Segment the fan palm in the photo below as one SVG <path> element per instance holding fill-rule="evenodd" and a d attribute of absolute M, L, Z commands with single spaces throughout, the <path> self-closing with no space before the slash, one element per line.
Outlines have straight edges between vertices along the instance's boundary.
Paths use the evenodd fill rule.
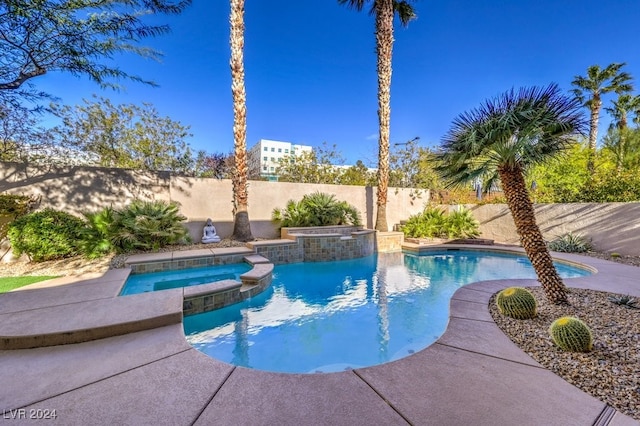
<path fill-rule="evenodd" d="M 410 21 L 416 17 L 409 0 L 338 0 L 339 4 L 348 6 L 357 10 L 361 11 L 367 3 L 373 3 L 369 13 L 375 15 L 375 24 L 378 84 L 379 151 L 378 164 L 377 211 L 375 229 L 379 231 L 387 231 L 388 227 L 386 215 L 386 209 L 388 193 L 389 169 L 390 110 L 390 95 L 392 68 L 393 28 L 394 16 L 396 12 L 403 26 L 407 26 Z"/>
<path fill-rule="evenodd" d="M 450 130 L 443 139 L 440 152 L 436 156 L 440 162 L 437 171 L 449 186 L 467 184 L 480 177 L 485 189 L 491 188 L 499 178 L 523 247 L 533 266 L 549 301 L 555 304 L 567 303 L 566 289 L 554 266 L 540 230 L 537 225 L 533 207 L 524 178 L 525 172 L 532 166 L 547 161 L 568 147 L 573 136 L 584 131 L 586 123 L 580 111 L 581 105 L 577 99 L 562 95 L 556 84 L 543 88 L 535 87 L 509 91 L 494 99 L 486 101 L 478 108 L 462 114 L 455 119 Z"/>
<path fill-rule="evenodd" d="M 599 65 L 594 65 L 587 68 L 587 76 L 576 76 L 572 82 L 575 87 L 572 91 L 580 102 L 590 110 L 589 148 L 593 154 L 596 150 L 599 116 L 602 103 L 602 95 L 607 93 L 614 92 L 619 94 L 632 91 L 633 87 L 631 83 L 632 78 L 630 74 L 619 71 L 626 63 L 612 63 L 602 70 Z M 588 170 L 593 173 L 593 155 L 588 162 Z"/>
<path fill-rule="evenodd" d="M 231 30 L 230 35 L 231 57 L 230 63 L 232 80 L 232 89 L 234 116 L 233 132 L 234 136 L 234 171 L 232 177 L 234 216 L 234 229 L 232 238 L 239 241 L 253 241 L 248 213 L 248 202 L 247 179 L 248 172 L 246 146 L 246 94 L 244 80 L 244 63 L 243 59 L 244 37 L 244 0 L 231 0 L 230 23 Z"/>
<path fill-rule="evenodd" d="M 633 114 L 637 116 L 640 109 L 640 96 L 633 95 L 626 93 L 619 95 L 618 99 L 612 101 L 612 107 L 606 107 L 605 109 L 612 117 L 615 121 L 610 125 L 616 127 L 621 130 L 626 129 L 628 125 L 628 118 L 629 114 Z"/>

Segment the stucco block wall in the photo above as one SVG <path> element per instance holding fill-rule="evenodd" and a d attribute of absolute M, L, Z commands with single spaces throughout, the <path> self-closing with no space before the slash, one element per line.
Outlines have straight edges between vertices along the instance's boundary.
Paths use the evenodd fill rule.
<path fill-rule="evenodd" d="M 212 219 L 220 236 L 227 237 L 233 233 L 232 194 L 231 180 L 222 180 L 173 176 L 167 172 L 141 172 L 130 170 L 87 167 L 30 167 L 17 163 L 0 163 L 0 191 L 41 197 L 38 208 L 49 207 L 80 215 L 84 211 L 96 211 L 106 206 L 123 207 L 135 199 L 177 201 L 181 206 L 181 213 L 188 217 L 186 225 L 193 239 L 197 242 L 201 237 L 202 229 L 207 218 Z M 318 191 L 336 195 L 337 200 L 344 200 L 355 206 L 362 213 L 362 222 L 365 228 L 374 228 L 376 212 L 376 187 L 325 185 L 256 181 L 249 181 L 248 189 L 249 203 L 249 214 L 253 236 L 260 238 L 279 238 L 279 232 L 271 222 L 272 209 L 284 207 L 289 199 L 300 200 L 304 195 Z M 387 211 L 388 224 L 390 228 L 411 215 L 422 211 L 429 197 L 429 191 L 389 188 Z"/>
<path fill-rule="evenodd" d="M 535 204 L 535 210 L 537 222 L 546 240 L 551 240 L 558 236 L 569 232 L 578 233 L 591 239 L 597 251 L 615 252 L 627 255 L 640 255 L 640 203 L 572 203 L 570 204 Z M 511 214 L 506 205 L 492 204 L 485 205 L 471 205 L 467 206 L 481 225 L 481 238 L 487 238 L 506 243 L 519 244 L 519 240 Z"/>

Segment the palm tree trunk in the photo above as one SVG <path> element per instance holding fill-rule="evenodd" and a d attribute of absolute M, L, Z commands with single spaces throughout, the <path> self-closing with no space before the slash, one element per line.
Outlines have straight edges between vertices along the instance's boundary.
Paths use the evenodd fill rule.
<path fill-rule="evenodd" d="M 594 164 L 597 145 L 597 137 L 599 121 L 599 114 L 602 103 L 599 96 L 594 95 L 590 107 L 591 111 L 590 116 L 589 148 L 589 155 L 587 163 L 587 168 L 591 176 L 595 173 L 595 168 Z"/>
<path fill-rule="evenodd" d="M 375 0 L 377 68 L 378 76 L 378 93 L 379 143 L 378 170 L 377 211 L 375 229 L 384 232 L 388 231 L 387 217 L 386 212 L 389 175 L 389 150 L 390 128 L 390 93 L 392 69 L 393 27 L 394 10 L 393 5 L 393 0 Z"/>
<path fill-rule="evenodd" d="M 232 90 L 234 114 L 233 132 L 234 136 L 234 158 L 235 168 L 232 176 L 233 198 L 234 229 L 232 238 L 239 241 L 253 241 L 248 213 L 247 172 L 246 133 L 246 96 L 244 78 L 243 50 L 244 46 L 244 0 L 231 0 L 230 24 L 231 28 L 230 34 L 231 56 L 230 64 L 232 79 Z"/>
<path fill-rule="evenodd" d="M 536 272 L 539 281 L 549 302 L 556 304 L 568 304 L 565 286 L 557 272 L 536 221 L 532 202 L 529 197 L 521 168 L 517 165 L 499 168 L 500 178 L 503 184 L 503 189 L 522 245 Z"/>

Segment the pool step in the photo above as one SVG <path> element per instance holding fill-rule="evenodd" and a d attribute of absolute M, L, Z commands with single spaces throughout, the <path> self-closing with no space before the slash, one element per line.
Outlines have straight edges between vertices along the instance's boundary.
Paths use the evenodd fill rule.
<path fill-rule="evenodd" d="M 244 261 L 248 263 L 253 266 L 253 265 L 270 263 L 270 260 L 262 256 L 257 254 L 253 254 L 253 255 L 246 256 L 244 257 Z"/>

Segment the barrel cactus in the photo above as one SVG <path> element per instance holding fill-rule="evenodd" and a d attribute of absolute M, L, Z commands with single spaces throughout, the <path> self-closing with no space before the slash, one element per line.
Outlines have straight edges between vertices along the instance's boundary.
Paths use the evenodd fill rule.
<path fill-rule="evenodd" d="M 563 350 L 573 352 L 588 352 L 592 350 L 593 344 L 593 337 L 590 329 L 585 323 L 576 317 L 564 316 L 554 321 L 550 326 L 549 331 L 555 344 Z"/>
<path fill-rule="evenodd" d="M 497 306 L 501 314 L 517 319 L 529 319 L 536 316 L 537 304 L 534 295 L 523 287 L 509 287 L 499 292 L 496 299 Z"/>

